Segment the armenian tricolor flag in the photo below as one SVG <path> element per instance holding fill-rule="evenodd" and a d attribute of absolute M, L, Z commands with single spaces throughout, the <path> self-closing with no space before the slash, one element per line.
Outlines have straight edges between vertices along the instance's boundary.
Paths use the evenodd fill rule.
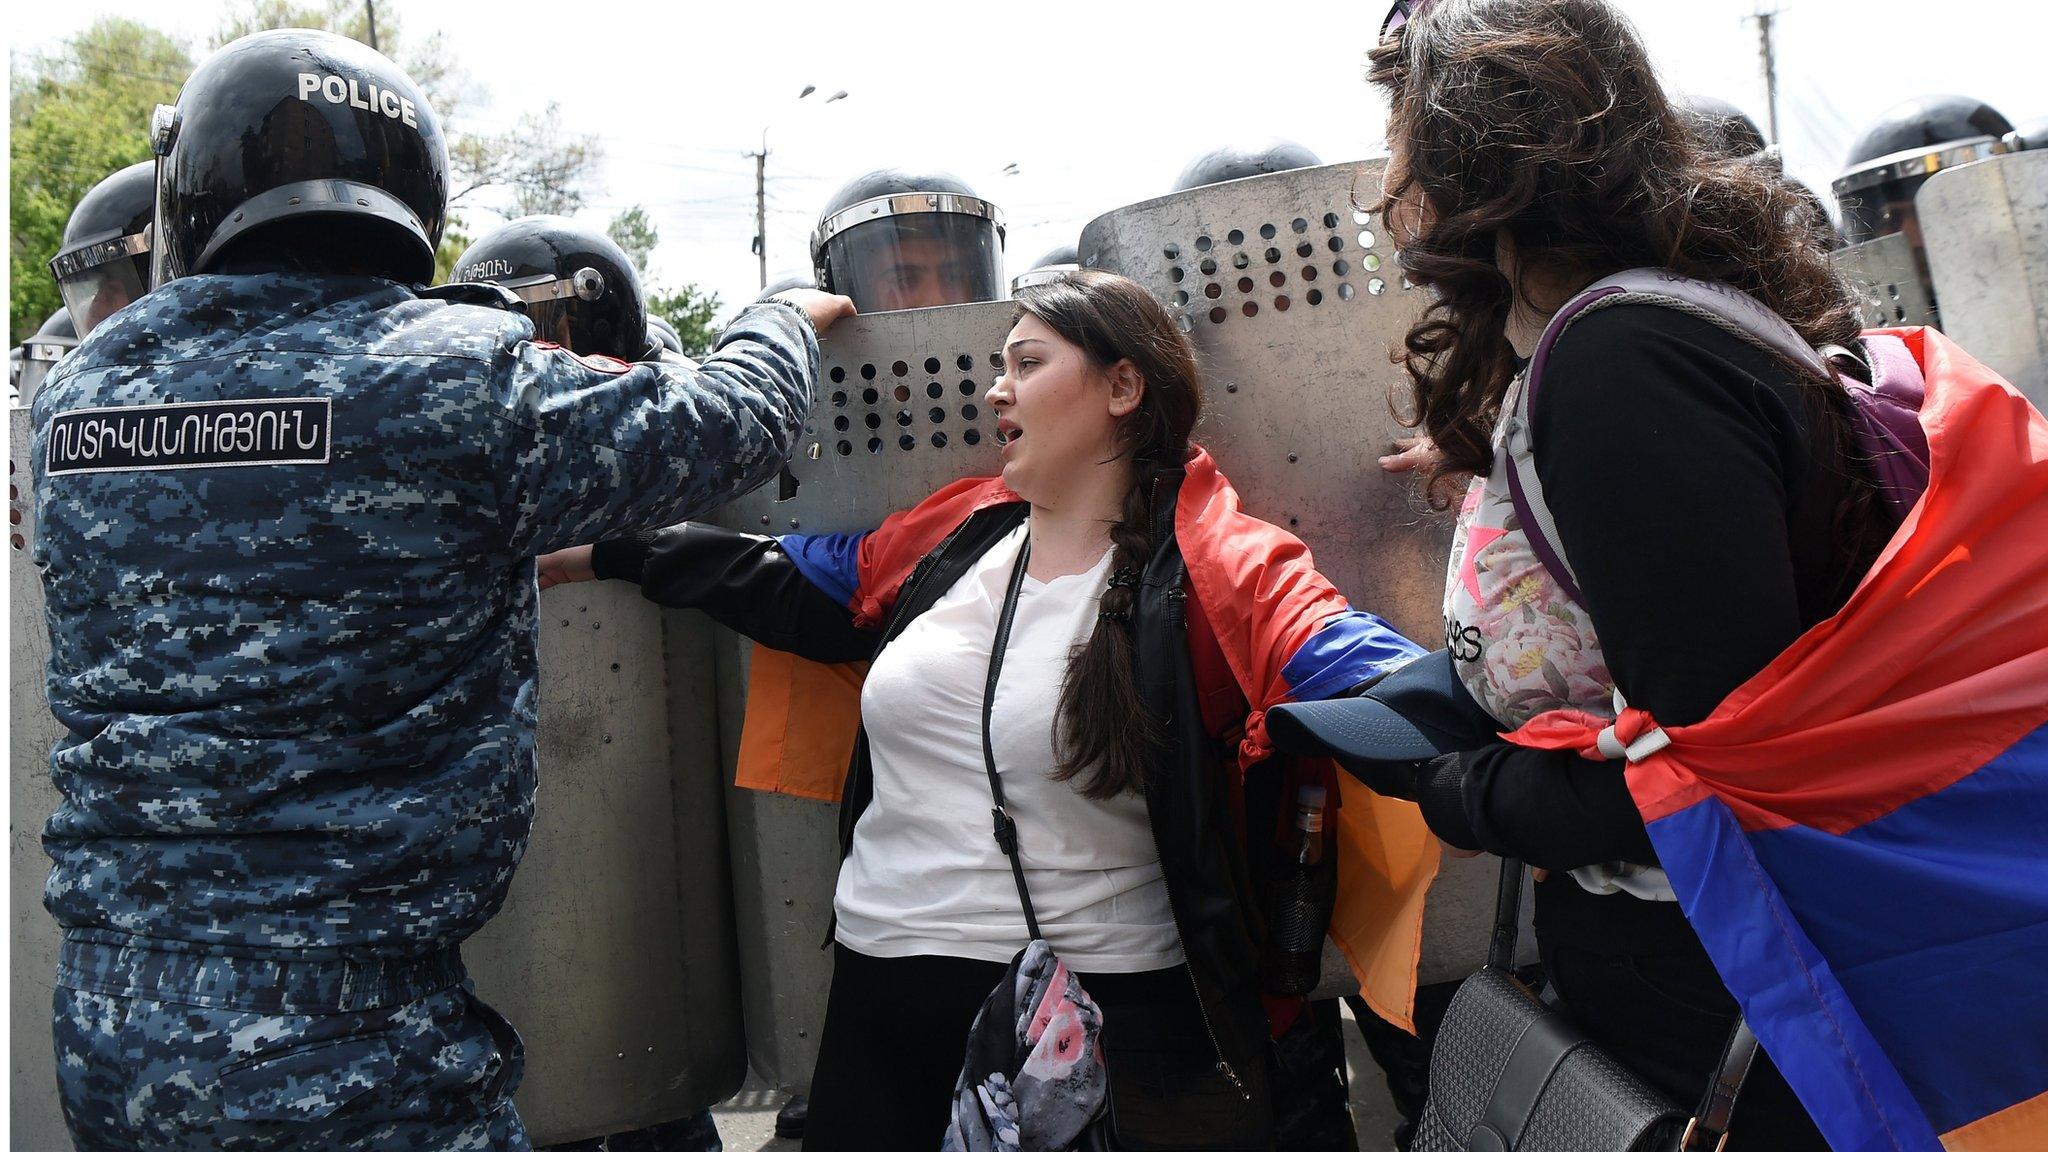
<path fill-rule="evenodd" d="M 1837 1152 L 1944 1148 L 1957 1152 L 2036 1152 L 2048 1148 L 2048 423 L 2017 391 L 1932 329 L 1899 329 L 1928 385 L 1920 418 L 1931 452 L 1929 487 L 1844 608 L 1804 636 L 1699 724 L 1659 731 L 1653 716 L 1627 709 L 1613 734 L 1632 749 L 1626 779 L 1683 907 L 1763 1044 Z M 1604 721 L 1578 712 L 1541 715 L 1509 738 L 1529 746 L 1576 749 L 1593 758 Z"/>

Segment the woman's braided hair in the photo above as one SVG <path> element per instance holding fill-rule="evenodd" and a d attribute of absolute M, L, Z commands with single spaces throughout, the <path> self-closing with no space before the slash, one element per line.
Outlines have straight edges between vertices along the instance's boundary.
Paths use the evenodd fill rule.
<path fill-rule="evenodd" d="M 1016 321 L 1030 315 L 1082 350 L 1092 367 L 1104 371 L 1127 360 L 1145 381 L 1140 406 L 1122 419 L 1117 432 L 1118 454 L 1131 460 L 1133 475 L 1120 520 L 1112 526 L 1112 574 L 1094 631 L 1071 655 L 1055 718 L 1057 763 L 1053 779 L 1076 782 L 1078 792 L 1095 800 L 1144 791 L 1150 763 L 1167 739 L 1160 719 L 1146 712 L 1137 682 L 1132 617 L 1141 577 L 1154 552 L 1153 523 L 1160 476 L 1186 461 L 1190 435 L 1202 411 L 1202 391 L 1192 348 L 1158 299 L 1130 279 L 1102 271 L 1084 270 L 1018 292 Z"/>

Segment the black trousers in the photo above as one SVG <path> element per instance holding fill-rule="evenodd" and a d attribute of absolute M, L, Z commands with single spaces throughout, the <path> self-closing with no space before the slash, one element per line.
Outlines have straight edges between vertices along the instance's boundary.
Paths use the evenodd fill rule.
<path fill-rule="evenodd" d="M 953 1091 L 964 1059 L 966 1039 L 975 1015 L 1006 968 L 1004 964 L 939 956 L 884 959 L 865 956 L 835 943 L 835 968 L 812 1086 L 804 1143 L 805 1152 L 894 1152 L 938 1148 L 950 1118 Z M 1102 1010 L 1108 1028 L 1126 1011 L 1178 1006 L 1197 1012 L 1192 985 L 1183 966 L 1149 972 L 1121 974 L 1079 974 L 1084 987 Z"/>

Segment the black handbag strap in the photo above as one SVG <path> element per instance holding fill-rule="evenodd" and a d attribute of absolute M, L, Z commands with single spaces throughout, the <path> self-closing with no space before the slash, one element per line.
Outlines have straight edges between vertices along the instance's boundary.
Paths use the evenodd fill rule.
<path fill-rule="evenodd" d="M 1004 795 L 993 752 L 990 724 L 993 702 L 1015 613 L 1018 596 L 1027 568 L 1032 545 L 1027 531 L 1008 582 L 993 638 L 981 714 L 981 742 L 993 802 L 992 815 L 995 839 L 1009 861 L 1031 939 L 1041 939 L 1042 935 L 1028 891 L 1018 850 L 1016 824 L 1006 810 Z"/>
<path fill-rule="evenodd" d="M 1743 1017 L 1739 1016 L 1727 1040 L 1713 1080 L 1687 1124 L 1676 1147 L 1677 1152 L 1717 1152 L 1725 1142 L 1735 1105 L 1759 1044 Z M 1501 866 L 1494 924 L 1489 944 L 1488 966 L 1511 975 L 1518 938 L 1524 864 L 1520 859 L 1504 858 Z"/>

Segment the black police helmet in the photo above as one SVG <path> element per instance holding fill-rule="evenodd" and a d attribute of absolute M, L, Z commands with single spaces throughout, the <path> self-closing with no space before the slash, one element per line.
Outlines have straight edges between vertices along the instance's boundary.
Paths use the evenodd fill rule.
<path fill-rule="evenodd" d="M 1001 253 L 1004 231 L 1000 212 L 962 180 L 947 173 L 881 169 L 859 176 L 842 186 L 826 203 L 811 239 L 810 251 L 819 289 L 849 296 L 861 312 L 994 300 L 1001 297 Z M 923 261 L 899 262 L 907 243 L 933 241 L 955 256 L 940 267 L 927 267 Z"/>
<path fill-rule="evenodd" d="M 1242 178 L 1321 165 L 1321 159 L 1306 146 L 1287 140 L 1274 138 L 1262 143 L 1226 145 L 1196 158 L 1180 174 L 1170 191 L 1177 192 Z"/>
<path fill-rule="evenodd" d="M 75 205 L 67 222 L 59 252 L 60 257 L 96 240 L 145 232 L 153 217 L 155 202 L 155 166 L 153 161 L 145 160 L 118 170 L 95 185 Z"/>
<path fill-rule="evenodd" d="M 1714 153 L 1730 158 L 1748 157 L 1764 151 L 1769 146 L 1762 130 L 1748 114 L 1731 102 L 1712 96 L 1686 95 L 1678 98 L 1676 104 L 1681 113 L 1691 118 Z"/>
<path fill-rule="evenodd" d="M 68 348 L 76 346 L 79 339 L 73 319 L 66 309 L 60 308 L 48 316 L 36 333 L 24 341 L 24 345 L 33 344 L 53 345 Z"/>
<path fill-rule="evenodd" d="M 979 195 L 966 182 L 948 173 L 937 171 L 919 173 L 896 169 L 881 169 L 866 173 L 847 182 L 829 199 L 819 215 L 820 224 L 853 205 L 879 197 L 918 193 L 951 193 L 973 197 Z"/>
<path fill-rule="evenodd" d="M 1853 169 L 1874 160 L 1902 152 L 1916 151 L 1984 136 L 1995 140 L 2013 129 L 2011 124 L 1998 111 L 1982 101 L 1958 95 L 1934 95 L 1915 98 L 1893 106 L 1859 136 L 1850 151 L 1845 168 Z"/>
<path fill-rule="evenodd" d="M 59 250 L 49 264 L 77 329 L 88 333 L 107 315 L 146 293 L 151 285 L 151 230 L 156 195 L 154 162 L 144 161 L 118 170 L 90 189 L 71 211 Z"/>
<path fill-rule="evenodd" d="M 1057 265 L 1079 265 L 1077 244 L 1065 244 L 1053 248 L 1040 257 L 1030 268 L 1034 270 Z"/>
<path fill-rule="evenodd" d="M 649 313 L 647 326 L 648 336 L 648 354 L 653 355 L 660 349 L 680 355 L 685 352 L 678 332 L 665 318 L 653 313 Z"/>
<path fill-rule="evenodd" d="M 324 31 L 289 29 L 251 33 L 215 51 L 188 78 L 173 109 L 160 108 L 153 134 L 160 165 L 156 283 L 211 269 L 228 248 L 257 235 L 281 252 L 343 260 L 348 268 L 421 284 L 432 280 L 450 184 L 446 145 L 436 116 L 418 86 L 392 61 L 361 43 Z"/>
<path fill-rule="evenodd" d="M 474 243 L 455 262 L 453 276 L 458 281 L 489 281 L 512 291 L 524 301 L 538 339 L 553 341 L 581 355 L 602 355 L 632 362 L 646 353 L 648 316 L 638 275 L 627 253 L 603 233 L 560 216 L 536 215 L 513 220 Z"/>

